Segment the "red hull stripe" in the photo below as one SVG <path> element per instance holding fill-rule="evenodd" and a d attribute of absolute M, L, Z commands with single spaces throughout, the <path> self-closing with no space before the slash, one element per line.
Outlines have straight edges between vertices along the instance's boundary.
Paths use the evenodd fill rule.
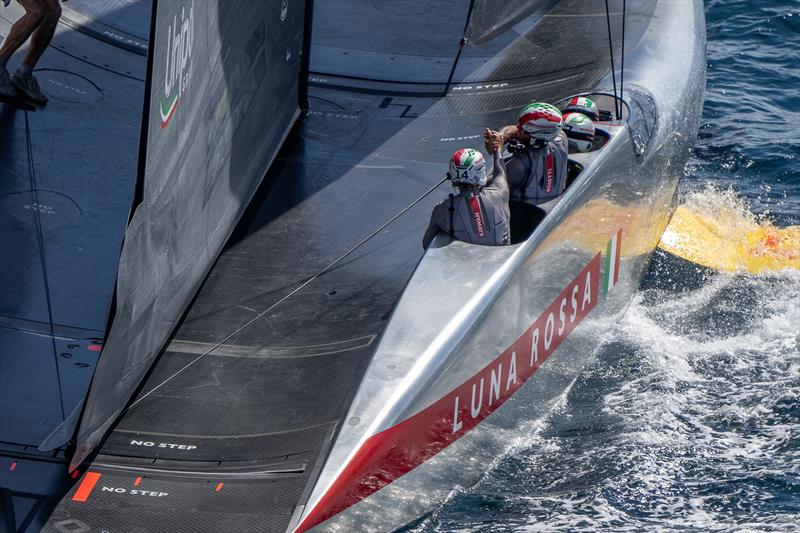
<path fill-rule="evenodd" d="M 101 475 L 99 472 L 86 472 L 84 477 L 74 495 L 71 501 L 82 502 L 86 502 L 94 488 Z"/>
<path fill-rule="evenodd" d="M 398 424 L 368 438 L 306 518 L 297 527 L 296 532 L 304 532 L 354 505 L 410 471 L 441 451 L 476 426 L 505 402 L 530 378 L 548 357 L 597 304 L 601 258 L 599 252 L 531 326 L 510 346 L 496 358 L 467 381 L 430 406 Z"/>

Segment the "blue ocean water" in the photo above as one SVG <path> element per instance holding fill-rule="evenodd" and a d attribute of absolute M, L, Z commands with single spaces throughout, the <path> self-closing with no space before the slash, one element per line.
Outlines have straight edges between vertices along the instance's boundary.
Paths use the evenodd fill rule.
<path fill-rule="evenodd" d="M 772 0 L 753 2 L 742 0 L 712 0 L 706 2 L 708 75 L 703 121 L 694 156 L 688 167 L 684 187 L 691 191 L 709 184 L 736 191 L 757 214 L 766 214 L 779 225 L 792 225 L 800 223 L 800 97 L 800 1 Z"/>
<path fill-rule="evenodd" d="M 583 374 L 536 429 L 506 452 L 476 486 L 455 492 L 447 502 L 411 530 L 417 533 L 440 531 L 670 531 L 800 531 L 800 277 L 797 272 L 758 277 L 737 276 L 690 269 L 658 254 L 636 299 L 619 324 L 615 325 Z M 708 81 L 702 129 L 682 184 L 683 196 L 700 195 L 707 201 L 728 204 L 743 215 L 769 219 L 779 226 L 800 224 L 800 30 L 800 1 L 711 0 L 706 2 L 708 41 Z"/>

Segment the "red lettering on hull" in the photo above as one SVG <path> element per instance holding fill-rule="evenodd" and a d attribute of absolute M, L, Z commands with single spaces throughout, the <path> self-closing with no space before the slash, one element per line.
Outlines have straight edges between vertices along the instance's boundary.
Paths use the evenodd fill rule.
<path fill-rule="evenodd" d="M 309 514 L 296 528 L 295 532 L 304 532 L 341 512 L 369 496 L 426 461 L 472 429 L 498 408 L 524 384 L 597 304 L 601 256 L 599 252 L 589 263 L 519 338 L 496 358 L 467 381 L 430 406 L 396 425 L 368 438 Z"/>

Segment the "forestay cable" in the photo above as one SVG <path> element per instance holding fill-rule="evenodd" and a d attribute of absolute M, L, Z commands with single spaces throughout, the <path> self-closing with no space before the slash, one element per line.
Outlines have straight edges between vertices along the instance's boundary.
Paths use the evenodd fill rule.
<path fill-rule="evenodd" d="M 471 0 L 468 8 L 465 25 L 463 30 L 462 37 L 459 41 L 459 47 L 446 82 L 443 97 L 448 94 L 459 60 L 464 48 L 468 41 L 468 36 L 467 34 L 471 20 L 475 0 Z"/>
<path fill-rule="evenodd" d="M 615 99 L 615 111 L 617 120 L 620 120 L 619 101 L 617 91 L 615 68 L 612 37 L 610 19 L 610 14 L 608 0 L 605 0 L 605 4 L 607 24 L 608 39 L 610 55 L 613 90 Z"/>
<path fill-rule="evenodd" d="M 33 196 L 33 204 L 34 220 L 43 278 L 49 325 L 49 331 L 58 386 L 59 402 L 62 423 L 66 417 L 57 351 L 55 340 L 55 332 L 46 255 L 41 217 L 41 207 L 38 194 L 38 182 L 35 169 L 35 159 L 33 151 L 29 117 L 29 112 L 24 110 L 25 124 L 26 155 Z"/>
<path fill-rule="evenodd" d="M 209 349 L 182 367 L 132 403 L 130 407 L 135 406 L 154 392 L 199 361 L 255 322 L 263 316 L 271 311 L 312 282 L 329 271 L 351 254 L 421 201 L 446 181 L 449 177 L 444 177 L 428 189 L 419 197 L 363 239 L 334 261 L 279 300 L 260 313 Z"/>
<path fill-rule="evenodd" d="M 619 107 L 619 116 L 622 117 L 624 96 L 623 92 L 624 78 L 624 69 L 625 47 L 625 33 L 626 11 L 626 0 L 623 0 L 622 17 L 622 25 L 621 48 L 621 58 L 620 87 L 619 94 L 620 98 Z"/>

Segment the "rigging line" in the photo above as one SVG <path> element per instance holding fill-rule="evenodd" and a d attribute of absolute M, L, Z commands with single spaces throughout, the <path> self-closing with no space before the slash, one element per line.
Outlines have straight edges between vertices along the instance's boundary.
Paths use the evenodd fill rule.
<path fill-rule="evenodd" d="M 620 94 L 619 110 L 620 119 L 623 111 L 623 101 L 624 97 L 623 93 L 624 75 L 625 44 L 625 33 L 626 11 L 626 0 L 623 0 L 622 17 L 622 26 L 621 49 L 620 86 L 619 96 Z"/>
<path fill-rule="evenodd" d="M 443 96 L 446 96 L 452 83 L 452 80 L 464 47 L 467 43 L 467 31 L 468 31 L 474 6 L 475 0 L 471 0 L 468 8 L 465 25 L 463 30 L 462 37 L 459 42 L 459 47 L 447 80 L 444 91 Z"/>
<path fill-rule="evenodd" d="M 27 108 L 24 112 L 25 122 L 26 150 L 34 204 L 33 208 L 37 239 L 41 263 L 49 323 L 49 330 L 58 386 L 60 410 L 62 422 L 66 419 L 62 387 L 55 335 L 54 323 L 45 247 L 38 191 L 38 184 L 35 169 L 35 160 L 33 151 L 29 117 Z"/>
<path fill-rule="evenodd" d="M 232 338 L 294 295 L 315 280 L 326 273 L 380 232 L 416 205 L 446 181 L 449 177 L 443 177 L 409 205 L 404 208 L 358 243 L 323 269 L 317 273 L 279 300 L 260 313 L 203 353 L 198 356 L 158 384 L 131 404 L 130 408 L 135 406 L 161 387 Z"/>
<path fill-rule="evenodd" d="M 608 0 L 605 0 L 605 4 L 607 24 L 608 37 L 611 65 L 612 81 L 615 100 L 615 107 L 616 119 L 619 120 L 620 118 L 619 114 L 617 90 L 615 70 L 612 38 Z"/>

